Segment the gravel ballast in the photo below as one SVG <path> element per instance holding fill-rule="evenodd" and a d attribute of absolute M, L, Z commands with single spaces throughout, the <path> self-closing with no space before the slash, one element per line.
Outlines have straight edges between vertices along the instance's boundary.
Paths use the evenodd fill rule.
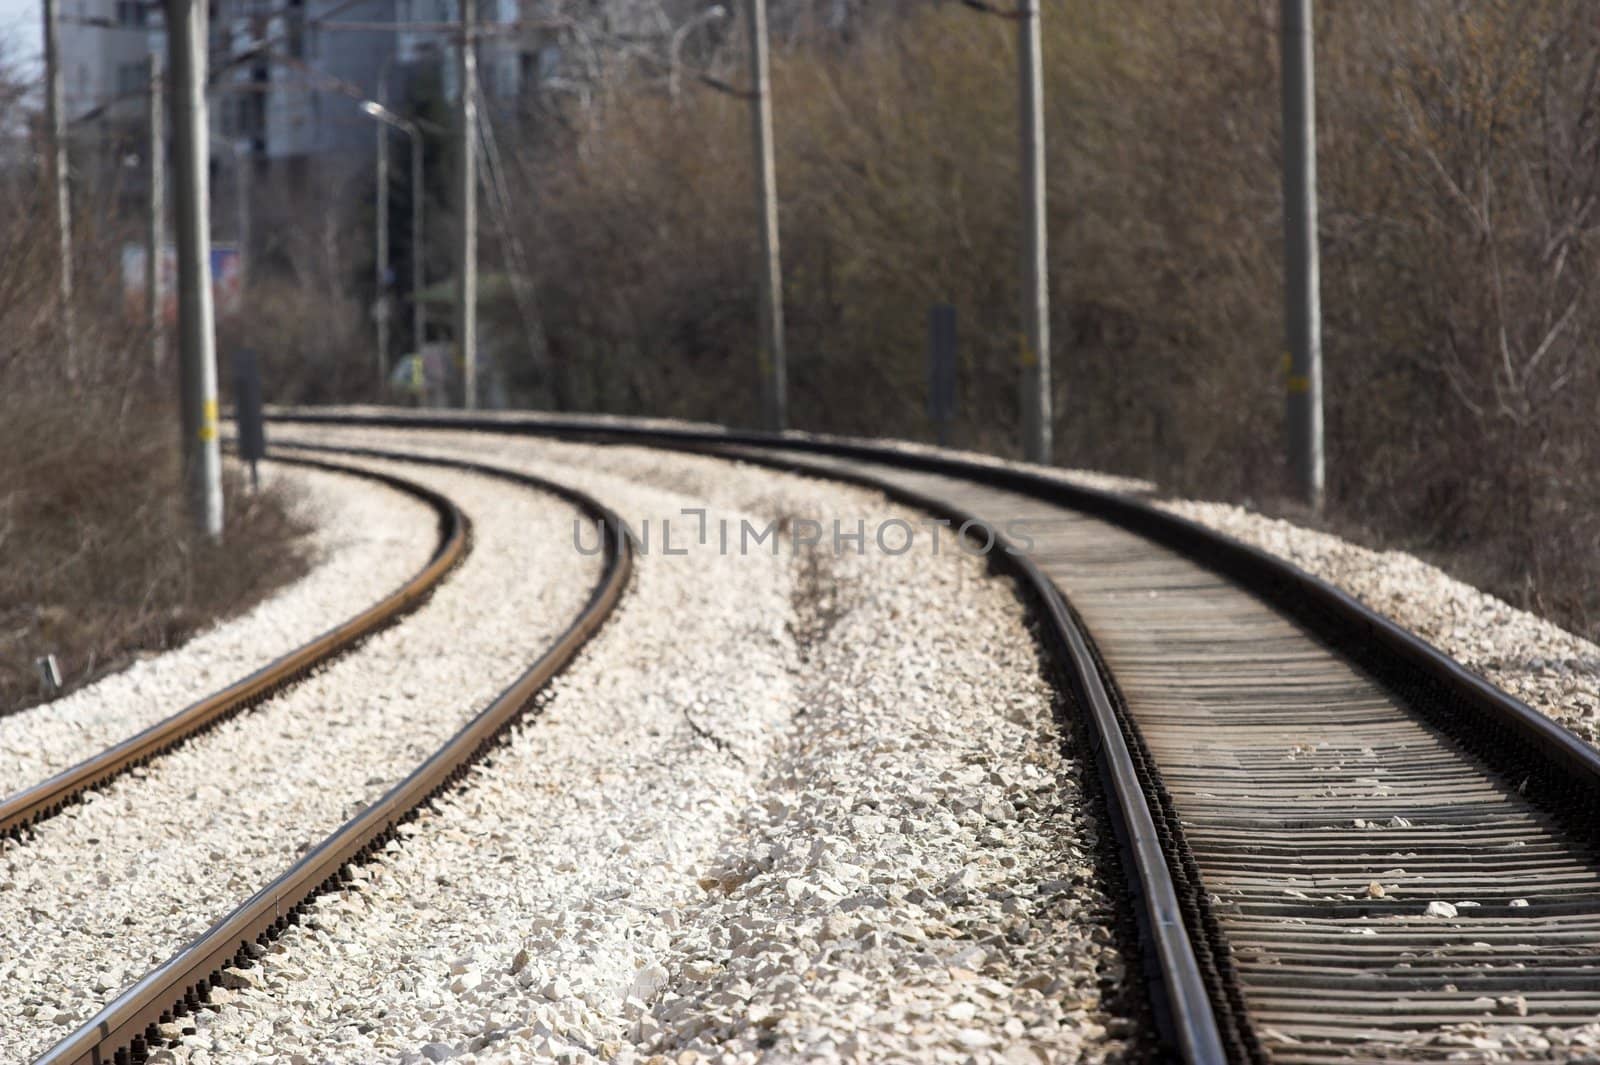
<path fill-rule="evenodd" d="M 621 609 L 560 679 L 542 713 L 357 877 L 353 890 L 318 902 L 216 1010 L 202 1012 L 176 1060 L 433 1061 L 752 1061 L 762 1056 L 967 1061 L 1115 1060 L 1128 1051 L 1134 1025 L 1113 1005 L 1126 977 L 1114 942 L 1115 911 L 1096 870 L 1097 829 L 1080 796 L 1081 753 L 1063 747 L 1023 612 L 1010 585 L 959 552 L 847 553 L 717 549 L 718 518 L 764 525 L 773 518 L 920 519 L 866 492 L 707 459 L 486 436 L 430 436 L 409 446 L 458 450 L 576 482 L 631 520 L 670 518 L 685 555 L 643 554 Z M 295 429 L 296 437 L 394 444 L 394 435 Z M 696 541 L 681 510 L 704 507 L 713 533 Z"/>
<path fill-rule="evenodd" d="M 438 544 L 438 524 L 434 510 L 421 501 L 375 481 L 271 463 L 261 465 L 262 480 L 286 483 L 300 517 L 314 529 L 308 543 L 314 566 L 306 576 L 237 617 L 210 628 L 168 652 L 146 658 L 58 700 L 0 718 L 0 779 L 5 793 L 10 794 L 78 762 L 238 680 L 381 599 L 423 567 Z"/>
<path fill-rule="evenodd" d="M 980 466 L 1025 470 L 1085 488 L 1132 495 L 1284 557 L 1335 585 L 1428 641 L 1469 668 L 1600 748 L 1600 645 L 1457 579 L 1409 552 L 1369 549 L 1339 537 L 1221 502 L 1158 498 L 1159 488 L 1149 481 L 1087 469 L 1036 466 L 973 451 L 942 449 L 914 442 L 875 441 L 894 450 L 921 455 L 954 455 Z M 707 430 L 716 426 L 668 419 L 614 419 L 618 425 L 654 424 L 664 428 Z M 385 413 L 382 408 L 351 407 L 352 412 Z M 519 411 L 511 420 L 531 417 Z M 495 417 L 478 411 L 476 417 Z"/>
<path fill-rule="evenodd" d="M 1043 473 L 1076 485 L 1144 497 L 1156 505 L 1284 557 L 1342 589 L 1437 646 L 1447 654 L 1594 744 L 1600 747 L 1600 646 L 1456 579 L 1408 552 L 1371 550 L 1341 538 L 1224 503 L 1154 498 L 1155 487 L 1147 482 L 1085 470 L 1050 468 Z M 429 432 L 426 439 L 478 439 L 490 447 L 506 439 L 495 434 Z M 965 459 L 998 468 L 1040 469 L 973 452 L 955 452 Z M 919 454 L 949 453 L 912 443 L 900 443 L 898 449 Z M 661 425 L 696 427 L 689 423 L 662 421 Z M 538 442 L 527 439 L 518 446 L 534 446 Z"/>
<path fill-rule="evenodd" d="M 1221 504 L 1169 500 L 1160 505 L 1283 556 L 1340 587 L 1439 646 L 1442 650 L 1595 743 L 1600 730 L 1600 652 L 1594 645 L 1451 578 L 1405 552 L 1374 552 L 1334 537 Z M 1414 1036 L 1416 1043 L 1454 1048 L 1464 1059 L 1499 1060 L 1591 1054 L 1600 1043 L 1600 1028 L 1557 1029 L 1518 1024 L 1488 1023 Z M 1064 478 L 1098 487 L 1144 492 L 1145 486 L 1121 484 L 1087 475 L 1060 473 Z M 717 988 L 714 980 L 739 971 L 731 958 L 720 973 L 710 964 L 695 967 L 691 975 L 708 975 L 707 988 Z M 463 1048 L 457 1043 L 424 1045 L 429 1057 L 443 1057 Z M 667 1050 L 670 1061 L 674 1046 L 640 1039 L 625 1046 Z M 698 1018 L 702 998 L 685 993 L 685 1013 Z M 860 1049 L 860 1043 L 818 1043 L 830 1052 Z M 772 1042 L 781 1057 L 800 1056 L 789 1042 Z M 502 1060 L 492 1045 L 477 1055 L 478 1060 Z M 869 1056 L 896 1056 L 872 1043 Z M 925 1049 L 915 1054 L 899 1045 L 901 1056 L 929 1057 Z M 722 1032 L 729 1027 L 720 1017 L 712 1023 Z M 776 911 L 782 912 L 783 901 L 773 897 Z M 800 974 L 797 981 L 809 991 L 809 982 Z M 1390 1049 L 1403 1058 L 1406 1049 L 1396 1046 Z M 742 814 L 741 826 L 756 819 Z M 560 453 L 553 445 L 542 454 Z"/>
<path fill-rule="evenodd" d="M 566 551 L 577 510 L 554 497 L 500 480 L 412 465 L 365 463 L 428 485 L 457 502 L 474 524 L 474 549 L 422 608 L 300 684 L 111 784 L 37 827 L 35 837 L 0 849 L 0 1014 L 8 1018 L 0 1062 L 26 1061 L 92 1014 L 101 1004 L 214 922 L 415 766 L 526 667 L 581 610 L 598 576 L 600 560 Z"/>

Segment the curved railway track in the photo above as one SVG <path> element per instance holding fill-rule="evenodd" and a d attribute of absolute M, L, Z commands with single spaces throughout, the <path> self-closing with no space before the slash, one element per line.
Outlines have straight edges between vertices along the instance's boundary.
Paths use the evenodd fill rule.
<path fill-rule="evenodd" d="M 602 625 L 620 599 L 631 575 L 631 555 L 626 541 L 613 534 L 621 519 L 584 492 L 530 475 L 472 461 L 418 456 L 372 449 L 311 446 L 299 450 L 459 469 L 519 484 L 569 501 L 605 530 L 601 576 L 580 613 L 525 671 L 406 777 L 340 827 L 235 910 L 115 998 L 84 1025 L 38 1058 L 37 1062 L 139 1065 L 160 1041 L 159 1027 L 200 1009 L 211 988 L 221 985 L 224 968 L 251 966 L 265 944 L 300 916 L 307 902 L 336 889 L 348 878 L 348 867 L 371 856 L 429 801 L 458 783 L 470 767 L 487 755 L 511 725 L 536 705 L 539 694 Z M 297 457 L 297 461 L 319 464 L 320 460 Z"/>
<path fill-rule="evenodd" d="M 0 833 L 17 841 L 27 828 L 55 814 L 86 793 L 269 698 L 358 647 L 364 641 L 420 607 L 470 550 L 470 525 L 453 502 L 425 487 L 388 474 L 315 459 L 275 458 L 283 462 L 376 481 L 427 503 L 439 517 L 439 543 L 426 565 L 400 587 L 360 613 L 221 690 L 198 701 L 126 739 L 34 785 L 0 799 Z"/>
<path fill-rule="evenodd" d="M 1154 1010 L 1169 1054 L 1186 1061 L 1459 1060 L 1460 1054 L 1544 1055 L 1539 1044 L 1500 1043 L 1494 1032 L 1574 1028 L 1600 1017 L 1600 757 L 1582 741 L 1344 594 L 1290 564 L 1133 499 L 1086 489 L 1041 472 L 917 450 L 792 434 L 780 438 L 613 420 L 514 416 L 481 418 L 301 412 L 284 420 L 412 428 L 462 428 L 701 451 L 869 484 L 939 513 L 1026 532 L 1027 557 L 991 553 L 1024 582 L 1078 704 L 1095 729 L 1102 780 L 1126 861 Z"/>

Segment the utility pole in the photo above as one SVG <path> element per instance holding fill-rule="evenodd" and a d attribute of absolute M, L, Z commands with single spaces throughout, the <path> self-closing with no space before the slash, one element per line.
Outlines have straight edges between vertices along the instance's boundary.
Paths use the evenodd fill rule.
<path fill-rule="evenodd" d="M 761 262 L 758 275 L 759 297 L 759 328 L 757 358 L 765 429 L 782 432 L 787 426 L 787 393 L 782 290 L 769 61 L 766 0 L 748 0 L 748 19 L 753 83 L 752 113 Z"/>
<path fill-rule="evenodd" d="M 460 0 L 461 35 L 458 72 L 460 156 L 459 169 L 460 233 L 456 319 L 456 336 L 463 363 L 463 405 L 467 410 L 477 407 L 477 326 L 476 319 L 477 273 L 476 193 L 477 177 L 477 124 L 475 30 L 475 0 Z"/>
<path fill-rule="evenodd" d="M 1039 0 L 1021 0 L 1018 4 L 1022 195 L 1025 217 L 1021 269 L 1020 398 L 1024 458 L 1032 463 L 1052 462 L 1052 387 L 1050 365 L 1049 304 L 1046 232 L 1045 148 Z"/>
<path fill-rule="evenodd" d="M 208 161 L 209 150 L 205 93 L 207 42 L 205 0 L 165 0 L 170 66 L 175 166 L 174 182 L 177 256 L 183 465 L 189 505 L 195 528 L 213 540 L 221 537 L 223 513 L 218 425 L 217 378 L 210 259 Z"/>
<path fill-rule="evenodd" d="M 415 351 L 420 358 L 425 339 L 425 304 L 421 297 L 425 284 L 424 257 L 424 229 L 425 189 L 423 184 L 424 142 L 421 128 L 411 123 L 408 132 L 411 150 L 412 229 L 411 246 L 413 341 Z"/>
<path fill-rule="evenodd" d="M 391 271 L 389 237 L 389 151 L 390 129 L 386 122 L 380 121 L 375 124 L 377 139 L 376 169 L 377 221 L 375 260 L 375 298 L 373 312 L 376 326 L 378 395 L 381 400 L 388 376 L 390 328 L 389 283 Z M 380 81 L 380 97 L 383 88 Z"/>
<path fill-rule="evenodd" d="M 76 324 L 73 306 L 74 272 L 68 153 L 59 40 L 59 0 L 43 0 L 43 37 L 46 71 L 46 108 L 50 139 L 49 153 L 58 244 L 58 313 L 62 338 L 64 375 L 69 382 L 76 381 L 78 372 Z"/>
<path fill-rule="evenodd" d="M 1294 488 L 1301 499 L 1316 512 L 1322 511 L 1325 485 L 1322 396 L 1322 365 L 1317 216 L 1314 75 L 1311 0 L 1281 0 L 1283 153 L 1286 318 L 1289 349 L 1286 406 L 1289 461 Z"/>
<path fill-rule="evenodd" d="M 152 365 L 159 371 L 164 361 L 164 327 L 161 296 L 161 269 L 164 235 L 163 229 L 165 148 L 161 60 L 157 53 L 149 56 L 148 137 L 148 176 L 146 282 L 146 307 L 152 347 Z"/>

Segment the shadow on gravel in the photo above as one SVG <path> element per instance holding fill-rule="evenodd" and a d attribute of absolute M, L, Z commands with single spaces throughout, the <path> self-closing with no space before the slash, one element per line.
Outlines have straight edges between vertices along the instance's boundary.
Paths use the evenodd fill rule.
<path fill-rule="evenodd" d="M 796 643 L 803 663 L 811 661 L 813 650 L 825 642 L 846 612 L 847 594 L 834 559 L 827 551 L 816 546 L 794 550 L 794 588 L 792 595 L 794 616 L 788 624 L 789 633 Z M 786 534 L 788 523 L 786 519 L 781 526 Z"/>

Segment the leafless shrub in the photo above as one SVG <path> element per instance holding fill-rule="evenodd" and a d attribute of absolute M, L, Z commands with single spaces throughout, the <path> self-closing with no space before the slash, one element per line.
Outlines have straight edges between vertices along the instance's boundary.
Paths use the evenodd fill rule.
<path fill-rule="evenodd" d="M 1322 6 L 1318 58 L 1331 504 L 1334 513 L 1380 538 L 1444 557 L 1468 577 L 1580 627 L 1600 620 L 1593 559 L 1600 556 L 1600 482 L 1591 462 L 1600 391 L 1594 348 L 1595 197 L 1600 186 L 1599 34 L 1583 0 L 1403 1 Z M 1155 478 L 1176 490 L 1275 504 L 1282 491 L 1281 225 L 1276 4 L 1230 0 L 1071 0 L 1045 12 L 1058 455 L 1066 461 Z M 949 5 L 916 11 L 853 38 L 779 49 L 775 83 L 793 411 L 797 425 L 924 437 L 924 322 L 929 303 L 954 302 L 961 316 L 962 410 L 956 441 L 1003 452 L 1013 449 L 1017 208 L 1013 42 L 1009 26 Z M 557 405 L 748 420 L 754 407 L 753 214 L 744 103 L 703 90 L 676 101 L 649 83 L 615 89 L 570 150 L 523 153 L 530 195 L 518 226 L 535 254 L 540 321 Z"/>
<path fill-rule="evenodd" d="M 175 369 L 170 362 L 158 372 L 141 316 L 122 305 L 120 250 L 123 241 L 140 239 L 137 220 L 119 216 L 118 175 L 83 164 L 75 172 L 78 354 L 76 376 L 67 376 L 56 310 L 58 271 L 53 223 L 26 117 L 8 113 L 11 83 L 0 73 L 0 457 L 0 714 L 45 697 L 34 660 L 54 653 L 69 688 L 124 664 L 132 654 L 169 646 L 202 625 L 240 609 L 303 569 L 300 528 L 277 493 L 249 494 L 230 482 L 225 544 L 217 546 L 192 537 L 180 503 Z"/>

